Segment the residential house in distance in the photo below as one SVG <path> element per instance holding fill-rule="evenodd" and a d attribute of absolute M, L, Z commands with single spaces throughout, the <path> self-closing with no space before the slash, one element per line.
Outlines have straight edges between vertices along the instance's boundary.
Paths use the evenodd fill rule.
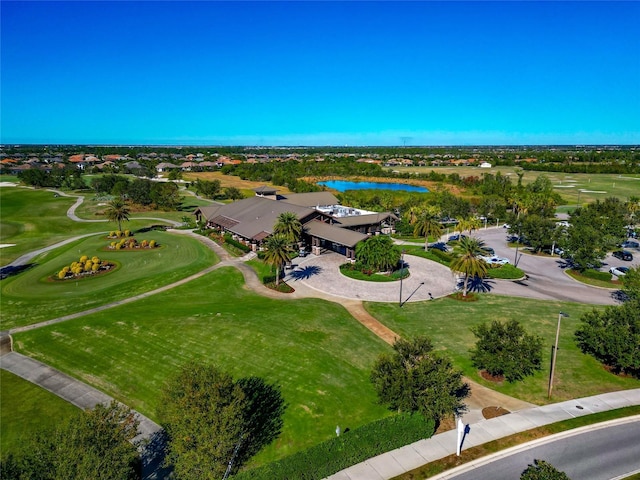
<path fill-rule="evenodd" d="M 280 213 L 290 212 L 295 214 L 303 227 L 303 233 L 301 241 L 303 248 L 310 247 L 312 252 L 317 255 L 326 250 L 336 251 L 350 259 L 355 259 L 355 249 L 357 244 L 372 235 L 391 233 L 398 218 L 391 212 L 378 213 L 339 205 L 337 198 L 331 192 L 316 192 L 296 194 L 278 194 L 276 189 L 264 186 L 254 189 L 256 196 L 220 206 L 215 205 L 199 207 L 194 213 L 198 221 L 205 221 L 207 227 L 222 232 L 229 232 L 238 240 L 249 246 L 255 251 L 261 249 L 265 239 L 272 234 Z"/>

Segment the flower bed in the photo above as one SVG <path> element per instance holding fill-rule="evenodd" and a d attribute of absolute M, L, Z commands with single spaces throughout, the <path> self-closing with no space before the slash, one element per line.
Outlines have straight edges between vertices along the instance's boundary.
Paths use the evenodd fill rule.
<path fill-rule="evenodd" d="M 93 276 L 113 271 L 115 264 L 109 261 L 103 260 L 96 256 L 90 258 L 84 255 L 79 258 L 79 261 L 74 261 L 69 265 L 64 267 L 54 275 L 51 278 L 55 280 L 64 280 L 84 278 Z"/>

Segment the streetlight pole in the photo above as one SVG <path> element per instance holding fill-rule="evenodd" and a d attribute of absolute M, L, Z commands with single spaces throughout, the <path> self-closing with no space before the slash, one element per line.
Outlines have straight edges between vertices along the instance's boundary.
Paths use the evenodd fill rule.
<path fill-rule="evenodd" d="M 563 317 L 569 317 L 569 315 L 563 312 L 559 312 L 555 341 L 555 345 L 552 348 L 552 358 L 551 365 L 549 382 L 548 391 L 548 397 L 550 400 L 552 394 L 554 371 L 555 371 L 556 359 L 558 347 L 561 319 Z"/>
<path fill-rule="evenodd" d="M 403 281 L 404 271 L 403 273 L 404 265 L 404 255 L 405 251 L 403 248 L 401 255 L 401 259 L 400 280 L 400 290 L 399 303 L 399 307 L 402 307 L 402 291 Z"/>

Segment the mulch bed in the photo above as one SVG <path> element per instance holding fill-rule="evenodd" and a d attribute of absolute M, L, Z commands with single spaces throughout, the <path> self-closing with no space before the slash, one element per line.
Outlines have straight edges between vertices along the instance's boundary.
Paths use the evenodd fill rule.
<path fill-rule="evenodd" d="M 493 383 L 501 383 L 505 380 L 503 375 L 492 375 L 488 372 L 485 370 L 483 370 L 479 372 L 479 373 L 482 378 Z"/>
<path fill-rule="evenodd" d="M 448 298 L 450 298 L 454 300 L 465 302 L 474 302 L 478 300 L 479 300 L 479 298 L 477 294 L 473 293 L 467 293 L 467 296 L 465 297 L 462 292 L 456 292 L 456 293 L 449 295 Z"/>
<path fill-rule="evenodd" d="M 482 409 L 482 414 L 485 419 L 489 419 L 494 418 L 511 413 L 511 412 L 501 407 L 497 406 L 490 406 Z"/>

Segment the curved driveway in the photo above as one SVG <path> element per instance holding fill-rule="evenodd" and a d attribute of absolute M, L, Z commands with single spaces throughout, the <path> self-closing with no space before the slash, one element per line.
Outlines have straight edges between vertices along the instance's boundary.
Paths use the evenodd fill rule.
<path fill-rule="evenodd" d="M 340 273 L 339 266 L 345 262 L 345 257 L 333 252 L 326 252 L 319 256 L 312 255 L 302 258 L 297 258 L 293 260 L 294 269 L 285 275 L 285 281 L 295 289 L 300 283 L 310 288 L 337 297 L 364 301 L 387 302 L 400 302 L 400 282 L 373 282 L 350 279 Z M 442 265 L 417 256 L 405 255 L 404 260 L 410 270 L 410 277 L 402 281 L 402 303 L 428 300 L 450 294 L 455 289 L 455 279 L 449 268 Z"/>

